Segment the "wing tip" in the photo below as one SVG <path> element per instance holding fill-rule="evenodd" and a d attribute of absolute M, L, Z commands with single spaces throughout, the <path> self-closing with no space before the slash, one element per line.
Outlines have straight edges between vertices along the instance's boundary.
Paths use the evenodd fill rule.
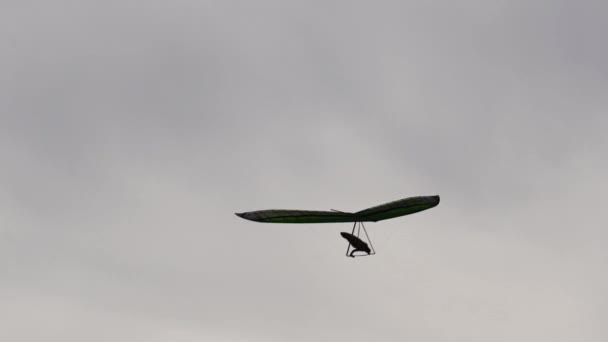
<path fill-rule="evenodd" d="M 253 212 L 245 212 L 241 213 L 235 213 L 235 215 L 246 220 L 257 222 L 260 222 L 260 220 L 255 217 L 257 216 L 253 215 L 249 215 Z"/>

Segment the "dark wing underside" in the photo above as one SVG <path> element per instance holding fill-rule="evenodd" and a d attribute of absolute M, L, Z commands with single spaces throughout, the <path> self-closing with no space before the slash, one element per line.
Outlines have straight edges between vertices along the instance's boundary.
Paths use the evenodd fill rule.
<path fill-rule="evenodd" d="M 261 210 L 252 212 L 238 213 L 236 215 L 248 220 L 260 222 L 281 223 L 321 223 L 344 222 L 353 222 L 355 221 L 353 213 L 348 213 L 325 211 L 288 210 Z"/>
<path fill-rule="evenodd" d="M 373 207 L 354 213 L 354 215 L 358 217 L 358 221 L 366 222 L 369 221 L 375 222 L 411 214 L 432 208 L 438 205 L 440 200 L 438 196 L 420 196 L 416 197 L 412 197 L 399 200 Z"/>
<path fill-rule="evenodd" d="M 374 222 L 397 217 L 411 214 L 435 207 L 439 204 L 439 196 L 418 196 L 399 200 L 373 207 L 354 213 L 350 213 L 326 211 L 288 210 L 264 210 L 241 213 L 237 213 L 236 215 L 245 219 L 258 222 L 281 223 L 325 223 L 348 222 Z"/>

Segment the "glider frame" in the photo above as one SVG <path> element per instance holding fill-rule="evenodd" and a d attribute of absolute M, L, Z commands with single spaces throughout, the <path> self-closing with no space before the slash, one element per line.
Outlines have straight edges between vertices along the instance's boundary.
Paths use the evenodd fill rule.
<path fill-rule="evenodd" d="M 371 251 L 369 254 L 357 255 L 352 254 L 354 255 L 351 257 L 359 257 L 375 255 L 376 253 L 370 238 L 364 225 L 363 222 L 357 221 L 353 224 L 353 228 L 351 234 L 359 237 L 360 233 L 362 227 L 365 234 L 370 247 Z M 351 250 L 351 245 L 349 241 L 346 252 L 346 257 L 350 257 L 349 253 Z M 357 228 L 357 234 L 355 235 L 355 231 Z M 359 224 L 358 228 L 357 224 Z"/>

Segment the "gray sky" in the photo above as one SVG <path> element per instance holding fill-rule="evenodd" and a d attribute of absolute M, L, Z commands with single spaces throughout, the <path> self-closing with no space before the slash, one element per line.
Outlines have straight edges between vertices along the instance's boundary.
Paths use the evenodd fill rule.
<path fill-rule="evenodd" d="M 255 1 L 4 1 L 0 2 L 0 258 L 0 340 L 13 341 L 433 341 L 608 341 L 607 215 L 606 210 L 608 155 L 608 46 L 608 6 L 605 1 Z M 441 205 L 424 213 L 367 226 L 379 254 L 353 260 L 344 257 L 346 244 L 337 233 L 351 229 L 347 224 L 313 225 L 267 225 L 240 220 L 233 212 L 273 208 L 358 210 L 401 197 L 441 194 Z"/>

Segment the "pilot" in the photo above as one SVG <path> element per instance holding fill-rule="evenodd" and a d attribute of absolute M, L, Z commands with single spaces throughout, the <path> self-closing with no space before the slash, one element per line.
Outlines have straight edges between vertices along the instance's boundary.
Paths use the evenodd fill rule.
<path fill-rule="evenodd" d="M 361 240 L 361 239 L 354 235 L 346 232 L 341 232 L 340 235 L 348 241 L 353 247 L 353 249 L 349 255 L 349 256 L 355 258 L 354 253 L 358 251 L 367 253 L 368 255 L 372 252 L 371 251 L 367 243 Z"/>

